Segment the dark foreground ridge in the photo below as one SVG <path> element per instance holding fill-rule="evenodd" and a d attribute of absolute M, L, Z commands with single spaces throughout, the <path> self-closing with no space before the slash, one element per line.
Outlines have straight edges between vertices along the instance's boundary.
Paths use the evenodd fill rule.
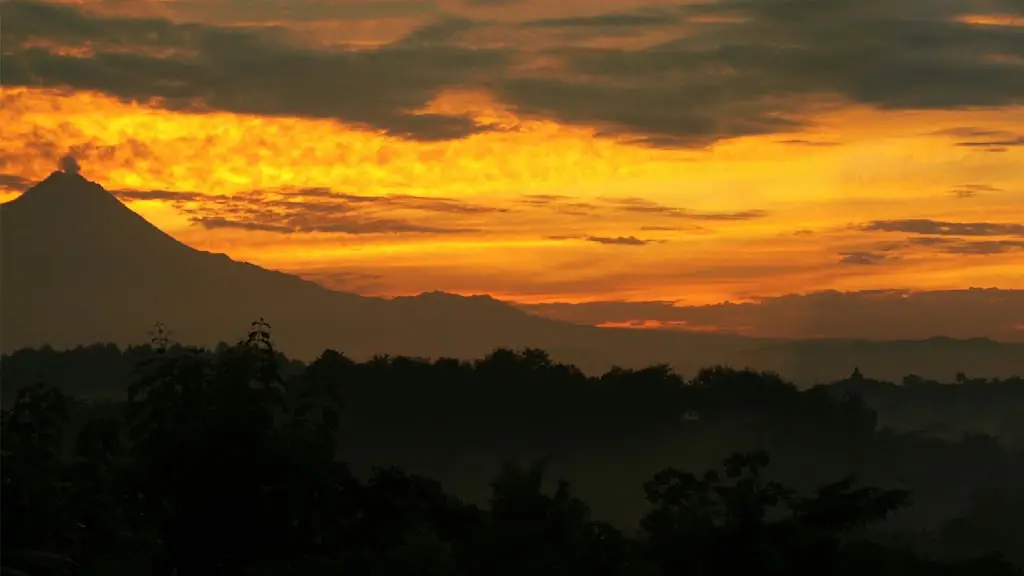
<path fill-rule="evenodd" d="M 1024 562 L 1024 459 L 1018 442 L 1022 381 L 967 378 L 946 386 L 909 377 L 900 388 L 854 374 L 843 382 L 801 391 L 772 374 L 711 367 L 686 382 L 664 366 L 610 372 L 594 379 L 538 350 L 499 350 L 477 362 L 380 357 L 360 364 L 330 350 L 308 365 L 290 362 L 275 351 L 266 324 L 257 321 L 245 341 L 211 350 L 173 345 L 158 331 L 152 345 L 123 353 L 105 345 L 71 352 L 25 351 L 3 358 L 4 385 L 74 364 L 80 393 L 109 369 L 101 359 L 132 357 L 131 382 L 118 401 L 83 401 L 41 381 L 4 398 L 2 441 L 2 574 L 273 574 L 558 576 L 581 575 L 1021 575 Z M 890 406 L 911 395 L 932 400 L 930 415 L 944 418 L 944 401 L 987 422 L 984 410 L 1004 410 L 1004 438 L 968 432 L 973 420 L 961 413 L 961 433 L 895 430 L 907 420 L 880 427 L 878 414 L 856 392 Z"/>

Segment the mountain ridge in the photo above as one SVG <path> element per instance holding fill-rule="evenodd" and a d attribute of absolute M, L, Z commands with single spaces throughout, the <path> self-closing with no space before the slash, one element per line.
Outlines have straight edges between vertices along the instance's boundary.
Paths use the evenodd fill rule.
<path fill-rule="evenodd" d="M 96 184 L 74 174 L 55 172 L 14 200 L 0 206 L 3 274 L 3 351 L 47 343 L 60 347 L 99 341 L 126 344 L 144 337 L 148 325 L 160 320 L 175 328 L 181 338 L 195 341 L 228 340 L 242 331 L 251 319 L 263 316 L 280 325 L 275 331 L 284 348 L 304 357 L 319 352 L 325 346 L 355 349 L 360 353 L 453 353 L 459 349 L 455 342 L 435 342 L 435 346 L 419 346 L 404 328 L 432 328 L 437 332 L 446 323 L 441 308 L 473 303 L 473 311 L 491 318 L 501 311 L 504 332 L 512 331 L 511 343 L 521 344 L 523 328 L 514 324 L 549 325 L 557 322 L 540 319 L 491 297 L 472 299 L 450 294 L 441 307 L 437 293 L 389 300 L 330 290 L 317 283 L 220 254 L 193 249 L 156 228 Z M 335 318 L 335 331 L 346 337 L 332 339 L 326 327 L 317 328 L 321 343 L 295 342 L 299 331 L 324 322 L 324 316 Z M 303 326 L 289 326 L 284 318 L 299 308 Z M 115 304 L 140 317 L 137 321 L 127 321 L 124 314 L 112 314 Z M 492 334 L 480 341 L 496 345 L 501 339 Z M 353 324 L 359 325 L 358 343 L 350 331 Z M 385 318 L 391 330 L 375 328 Z M 473 315 L 466 315 L 460 323 L 472 323 Z"/>
<path fill-rule="evenodd" d="M 152 324 L 162 320 L 183 342 L 207 345 L 238 339 L 253 318 L 266 317 L 283 352 L 307 360 L 332 347 L 357 358 L 380 354 L 423 356 L 479 357 L 498 347 L 538 347 L 549 351 L 556 360 L 572 362 L 593 373 L 615 364 L 631 368 L 666 362 L 683 372 L 718 363 L 775 370 L 806 382 L 848 374 L 855 364 L 881 375 L 918 369 L 929 348 L 943 351 L 928 362 L 937 374 L 983 369 L 993 376 L 1024 372 L 1024 347 L 999 343 L 991 350 L 980 350 L 977 343 L 884 343 L 788 341 L 719 334 L 593 327 L 540 317 L 488 295 L 464 296 L 438 291 L 387 299 L 336 291 L 293 275 L 232 259 L 228 255 L 193 249 L 154 226 L 100 186 L 74 173 L 56 172 L 0 208 L 0 348 L 3 352 L 46 344 L 60 349 L 102 341 L 123 345 L 143 342 Z"/>

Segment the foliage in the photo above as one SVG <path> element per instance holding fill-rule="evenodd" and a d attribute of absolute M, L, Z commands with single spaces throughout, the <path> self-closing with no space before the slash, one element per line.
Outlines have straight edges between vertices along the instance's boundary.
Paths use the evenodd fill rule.
<path fill-rule="evenodd" d="M 877 531 L 911 506 L 910 491 L 860 484 L 853 473 L 869 445 L 902 455 L 903 446 L 926 447 L 876 429 L 876 415 L 855 396 L 839 398 L 818 391 L 800 392 L 775 375 L 710 367 L 688 383 L 663 366 L 637 371 L 616 369 L 596 380 L 550 359 L 542 350 L 502 351 L 475 363 L 382 357 L 360 365 L 331 350 L 309 365 L 296 367 L 274 350 L 270 325 L 260 318 L 242 341 L 210 350 L 176 344 L 159 325 L 149 346 L 132 351 L 137 366 L 124 401 L 118 405 L 84 403 L 45 383 L 24 387 L 2 412 L 2 574 L 235 574 L 600 575 L 835 574 L 1012 574 L 1020 571 L 979 544 L 978 530 L 996 531 L 1011 521 L 993 501 L 942 530 L 937 538 L 963 543 L 961 558 L 938 561 Z M 840 454 L 800 461 L 808 477 L 813 466 L 832 478 L 807 491 L 779 477 L 766 449 L 733 450 L 715 467 L 699 475 L 669 466 L 655 473 L 641 486 L 648 505 L 635 532 L 602 521 L 565 480 L 551 482 L 551 467 L 559 448 L 593 441 L 605 448 L 628 437 L 634 452 L 664 434 L 695 435 L 703 442 L 739 437 L 744 430 L 756 430 L 760 443 L 776 445 L 783 461 L 795 459 L 795 447 L 831 447 Z M 452 495 L 438 482 L 395 466 L 376 467 L 361 479 L 338 456 L 361 449 L 352 428 L 362 418 L 381 422 L 379 444 L 410 438 L 399 427 L 465 445 L 465 430 L 489 448 L 533 443 L 545 446 L 549 456 L 505 463 L 491 482 L 488 502 L 476 506 Z M 977 437 L 968 443 L 980 466 L 1004 454 Z M 1021 501 L 1013 492 L 999 502 Z M 802 439 L 810 425 L 818 434 Z M 391 403 L 373 403 L 390 394 Z"/>

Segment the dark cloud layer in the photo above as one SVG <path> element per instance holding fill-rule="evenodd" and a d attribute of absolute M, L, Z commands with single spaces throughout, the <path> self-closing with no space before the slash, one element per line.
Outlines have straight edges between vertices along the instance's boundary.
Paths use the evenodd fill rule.
<path fill-rule="evenodd" d="M 799 129 L 802 106 L 814 102 L 848 101 L 893 109 L 930 109 L 1009 105 L 1024 102 L 1024 28 L 972 25 L 953 20 L 965 14 L 989 12 L 1024 14 L 1024 9 L 1017 0 L 986 2 L 963 0 L 893 2 L 889 0 L 735 0 L 680 7 L 680 17 L 713 21 L 675 40 L 644 50 L 566 49 L 553 51 L 587 80 L 569 78 L 547 79 L 511 79 L 503 84 L 503 95 L 525 112 L 552 115 L 563 121 L 608 126 L 608 130 L 638 133 L 653 145 L 698 145 L 726 137 Z"/>
<path fill-rule="evenodd" d="M 5 2 L 4 84 L 99 90 L 126 99 L 158 102 L 174 110 L 215 109 L 249 113 L 337 119 L 424 141 L 455 138 L 490 129 L 464 117 L 412 113 L 448 87 L 485 87 L 521 114 L 595 127 L 600 134 L 657 147 L 704 146 L 722 138 L 799 130 L 806 125 L 807 113 L 827 105 L 852 102 L 890 109 L 950 109 L 1024 104 L 1024 27 L 973 25 L 957 19 L 968 14 L 1024 15 L 1020 0 L 752 0 L 725 0 L 679 7 L 502 25 L 599 35 L 637 33 L 652 26 L 681 25 L 676 39 L 639 50 L 564 46 L 545 50 L 547 57 L 562 63 L 560 74 L 532 75 L 512 66 L 529 60 L 529 48 L 473 49 L 455 42 L 463 33 L 492 23 L 467 21 L 435 23 L 394 44 L 375 49 L 315 51 L 287 43 L 280 30 L 231 28 L 153 20 L 104 18 L 84 15 L 71 7 L 21 0 Z M 989 138 L 975 133 L 960 144 L 994 152 L 1021 145 L 1021 136 Z M 61 55 L 43 45 L 88 46 L 94 53 L 87 57 Z M 479 5 L 513 4 L 498 0 L 472 0 Z"/>
<path fill-rule="evenodd" d="M 401 137 L 428 140 L 459 138 L 485 129 L 468 118 L 410 112 L 428 103 L 443 88 L 473 83 L 480 71 L 499 69 L 506 55 L 497 51 L 463 49 L 449 46 L 320 52 L 297 48 L 276 39 L 273 31 L 223 28 L 193 24 L 179 25 L 161 20 L 99 18 L 87 16 L 70 7 L 16 0 L 4 4 L 5 33 L 4 84 L 99 90 L 127 100 L 158 101 L 167 108 L 184 110 L 215 109 L 245 113 L 325 118 L 366 125 Z M 86 58 L 61 55 L 29 44 L 40 39 L 63 45 L 89 45 L 96 53 Z M 169 52 L 169 56 L 151 55 L 158 50 Z"/>

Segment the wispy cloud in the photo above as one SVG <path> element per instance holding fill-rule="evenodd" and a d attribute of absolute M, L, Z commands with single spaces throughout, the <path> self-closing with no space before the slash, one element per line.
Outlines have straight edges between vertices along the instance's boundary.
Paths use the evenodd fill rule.
<path fill-rule="evenodd" d="M 781 140 L 777 142 L 780 144 L 793 146 L 816 147 L 835 147 L 843 145 L 840 142 L 813 140 L 797 139 L 790 139 L 788 140 Z"/>
<path fill-rule="evenodd" d="M 1024 224 L 1010 223 L 964 222 L 953 222 L 924 219 L 899 219 L 897 220 L 877 220 L 861 226 L 861 230 L 887 232 L 901 232 L 915 234 L 922 234 L 948 236 L 1024 236 Z"/>
<path fill-rule="evenodd" d="M 1024 146 L 1024 135 L 1010 131 L 987 129 L 969 126 L 964 126 L 938 130 L 929 134 L 953 138 L 956 139 L 955 146 L 965 148 L 977 149 L 989 152 L 1003 152 L 1010 148 Z"/>
<path fill-rule="evenodd" d="M 842 264 L 857 265 L 875 265 L 892 258 L 888 255 L 879 253 L 862 251 L 854 252 L 844 253 L 840 254 L 841 258 L 839 262 Z"/>
<path fill-rule="evenodd" d="M 588 235 L 564 234 L 562 235 L 550 235 L 545 238 L 552 240 L 578 240 L 596 244 L 624 246 L 642 246 L 650 244 L 663 242 L 659 240 L 641 239 L 634 236 L 600 236 Z"/>
<path fill-rule="evenodd" d="M 612 245 L 635 246 L 642 246 L 655 242 L 651 240 L 645 240 L 637 238 L 634 236 L 605 237 L 597 236 L 586 236 L 585 240 L 599 244 Z"/>
<path fill-rule="evenodd" d="M 287 233 L 381 234 L 391 233 L 440 234 L 462 234 L 480 231 L 470 226 L 447 226 L 416 222 L 407 218 L 396 218 L 396 214 L 419 213 L 421 218 L 426 214 L 453 214 L 468 215 L 501 212 L 507 209 L 461 202 L 446 198 L 431 198 L 408 195 L 382 196 L 378 197 L 341 193 L 321 188 L 281 191 L 257 191 L 229 196 L 213 196 L 190 192 L 154 190 L 150 191 L 119 190 L 112 193 L 124 200 L 156 200 L 168 202 L 195 223 L 209 229 L 231 228 L 256 231 Z"/>
<path fill-rule="evenodd" d="M 608 198 L 603 200 L 615 210 L 683 219 L 713 221 L 737 221 L 757 219 L 766 217 L 768 212 L 761 210 L 752 210 L 733 212 L 699 212 L 676 207 L 668 206 L 643 198 L 635 197 L 631 198 Z"/>
<path fill-rule="evenodd" d="M 31 184 L 29 180 L 21 176 L 14 174 L 0 174 L 0 188 L 6 189 L 12 191 L 22 191 L 28 188 Z"/>
<path fill-rule="evenodd" d="M 962 199 L 973 198 L 981 194 L 993 192 L 1003 192 L 1003 189 L 989 185 L 983 184 L 966 184 L 957 186 L 950 190 L 950 193 L 954 196 Z"/>
<path fill-rule="evenodd" d="M 499 230 L 516 230 L 526 235 L 539 226 L 537 210 L 585 227 L 600 223 L 603 230 L 608 228 L 608 216 L 617 213 L 663 216 L 676 219 L 728 222 L 763 217 L 760 211 L 729 213 L 696 212 L 637 199 L 594 199 L 590 201 L 558 196 L 525 196 L 477 202 L 446 197 L 431 197 L 406 194 L 367 195 L 344 192 L 324 187 L 291 189 L 257 190 L 229 195 L 208 195 L 190 191 L 152 190 L 118 190 L 111 192 L 124 201 L 159 201 L 171 205 L 195 223 L 211 229 L 232 228 L 265 232 L 363 234 L 388 233 L 455 234 L 475 233 Z M 598 244 L 634 246 L 664 242 L 660 239 L 641 239 L 629 234 L 577 234 L 548 237 L 559 239 L 579 239 Z M 703 230 L 699 225 L 651 225 L 639 226 L 645 231 L 679 232 Z M 628 229 L 633 225 L 622 220 L 622 229 Z"/>

